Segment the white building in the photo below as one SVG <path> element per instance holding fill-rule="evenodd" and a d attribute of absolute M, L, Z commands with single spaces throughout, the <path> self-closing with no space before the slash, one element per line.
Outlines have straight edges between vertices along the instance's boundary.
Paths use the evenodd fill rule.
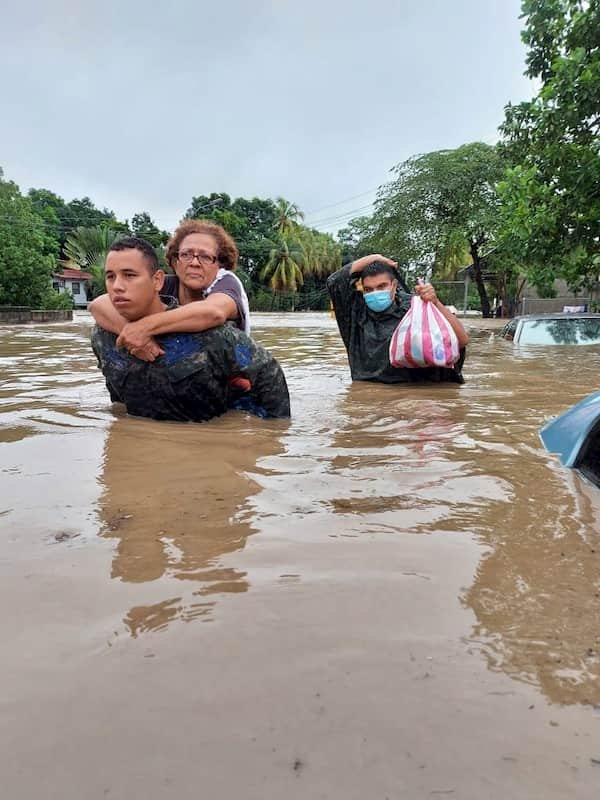
<path fill-rule="evenodd" d="M 79 270 L 65 268 L 61 273 L 53 273 L 52 280 L 52 288 L 61 293 L 68 292 L 72 295 L 75 307 L 83 308 L 87 308 L 88 302 L 85 285 L 85 283 L 93 278 L 92 274 Z"/>

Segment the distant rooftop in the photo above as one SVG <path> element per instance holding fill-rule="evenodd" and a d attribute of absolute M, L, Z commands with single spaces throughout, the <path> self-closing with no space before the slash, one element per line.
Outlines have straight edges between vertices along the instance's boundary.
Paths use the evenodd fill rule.
<path fill-rule="evenodd" d="M 57 272 L 53 273 L 53 277 L 58 278 L 68 279 L 75 280 L 80 280 L 84 281 L 93 279 L 93 274 L 80 270 L 64 268 L 62 272 Z"/>

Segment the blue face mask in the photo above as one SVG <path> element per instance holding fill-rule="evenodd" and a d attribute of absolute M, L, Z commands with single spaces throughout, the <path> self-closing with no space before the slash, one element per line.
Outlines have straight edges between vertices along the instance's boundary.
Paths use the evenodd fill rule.
<path fill-rule="evenodd" d="M 386 310 L 392 305 L 392 299 L 388 290 L 382 290 L 363 294 L 365 302 L 370 309 L 376 312 L 381 312 Z"/>

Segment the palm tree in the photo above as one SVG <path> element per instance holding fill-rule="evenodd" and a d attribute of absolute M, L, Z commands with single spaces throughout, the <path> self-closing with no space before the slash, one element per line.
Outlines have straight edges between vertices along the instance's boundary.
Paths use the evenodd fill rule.
<path fill-rule="evenodd" d="M 84 227 L 80 226 L 70 233 L 67 237 L 63 250 L 65 258 L 61 263 L 63 267 L 88 271 L 94 276 L 91 282 L 91 292 L 94 297 L 105 292 L 104 269 L 105 259 L 113 243 L 126 235 L 122 232 L 115 231 L 106 226 Z"/>
<path fill-rule="evenodd" d="M 296 240 L 289 240 L 283 236 L 278 236 L 272 243 L 268 260 L 260 275 L 260 279 L 265 281 L 268 277 L 272 289 L 277 292 L 287 291 L 296 292 L 304 282 L 303 269 L 305 262 L 306 256 L 302 248 Z"/>
<path fill-rule="evenodd" d="M 320 277 L 324 277 L 339 269 L 342 265 L 342 247 L 328 234 L 321 234 L 319 244 L 320 252 L 320 269 L 319 273 Z"/>
<path fill-rule="evenodd" d="M 318 275 L 320 270 L 319 257 L 318 240 L 311 230 L 303 226 L 298 228 L 297 235 L 295 240 L 297 244 L 301 249 L 304 255 L 302 267 L 303 277 L 307 277 L 311 275 Z"/>
<path fill-rule="evenodd" d="M 301 228 L 298 236 L 299 242 L 305 253 L 305 262 L 303 272 L 305 277 L 312 275 L 316 278 L 324 278 L 341 266 L 341 248 L 330 235 L 305 228 Z"/>
<path fill-rule="evenodd" d="M 304 214 L 300 209 L 297 204 L 289 202 L 280 196 L 275 202 L 276 210 L 276 219 L 274 225 L 276 232 L 281 236 L 288 236 L 295 233 L 299 222 L 304 219 Z"/>

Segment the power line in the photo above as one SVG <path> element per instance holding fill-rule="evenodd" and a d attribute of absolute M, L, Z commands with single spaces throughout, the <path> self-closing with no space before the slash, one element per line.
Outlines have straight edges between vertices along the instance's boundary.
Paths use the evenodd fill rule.
<path fill-rule="evenodd" d="M 343 199 L 319 208 L 306 212 L 305 216 L 309 217 L 327 209 L 336 207 L 355 199 L 365 196 L 377 191 L 381 186 L 377 186 L 355 195 Z M 223 197 L 217 197 L 196 209 L 194 211 L 199 211 L 211 208 L 217 208 L 223 201 Z M 154 224 L 159 228 L 159 221 L 153 219 Z M 97 212 L 102 213 L 99 208 Z M 28 195 L 23 195 L 23 197 L 28 197 Z M 147 212 L 137 212 L 140 213 L 149 213 Z M 53 206 L 45 206 L 48 207 L 53 208 Z M 67 207 L 70 204 L 66 203 Z M 355 212 L 347 212 L 351 213 Z"/>
<path fill-rule="evenodd" d="M 341 222 L 351 219 L 366 212 L 373 207 L 374 203 L 372 203 L 362 206 L 339 215 L 323 218 L 310 224 L 315 226 L 318 225 L 333 224 L 338 221 Z"/>
<path fill-rule="evenodd" d="M 338 206 L 350 201 L 367 195 L 372 193 L 380 188 L 379 186 L 364 192 L 345 199 L 337 202 L 306 213 L 306 217 L 327 209 Z"/>

